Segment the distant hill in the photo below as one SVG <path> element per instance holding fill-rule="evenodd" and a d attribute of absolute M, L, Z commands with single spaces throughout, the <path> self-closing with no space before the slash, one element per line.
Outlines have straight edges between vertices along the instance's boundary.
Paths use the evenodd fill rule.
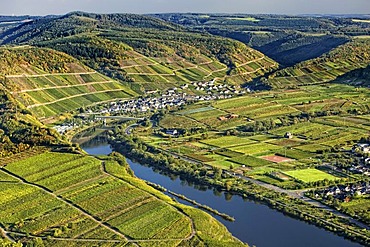
<path fill-rule="evenodd" d="M 370 23 L 353 19 L 355 16 L 297 16 L 275 15 L 258 15 L 236 14 L 199 14 L 187 13 L 185 14 L 156 14 L 155 16 L 174 23 L 183 25 L 194 30 L 204 30 L 212 34 L 230 38 L 240 41 L 261 52 L 273 59 L 284 66 L 291 66 L 297 63 L 318 57 L 343 44 L 350 41 L 353 36 L 370 35 Z M 362 19 L 367 16 L 361 16 Z"/>
<path fill-rule="evenodd" d="M 80 12 L 73 12 L 63 16 L 51 16 L 47 18 L 34 18 L 31 22 L 27 22 L 8 31 L 0 35 L 0 40 L 2 44 L 17 44 L 21 43 L 34 44 L 41 41 L 51 40 L 57 38 L 69 36 L 98 29 L 131 27 L 142 28 L 151 28 L 172 30 L 181 29 L 181 27 L 177 25 L 165 22 L 159 19 L 140 15 L 128 14 L 92 14 Z"/>
<path fill-rule="evenodd" d="M 294 88 L 299 86 L 325 83 L 333 81 L 346 74 L 347 77 L 356 76 L 367 76 L 364 68 L 368 67 L 370 63 L 370 39 L 354 39 L 354 40 L 339 47 L 317 58 L 297 64 L 297 65 L 284 69 L 278 71 L 270 75 L 266 80 L 261 80 L 266 84 L 275 88 Z"/>
<path fill-rule="evenodd" d="M 66 54 L 49 49 L 24 46 L 23 47 L 5 48 L 0 48 L 0 75 L 3 86 L 24 107 L 40 118 L 44 118 L 54 117 L 64 112 L 74 111 L 82 106 L 118 98 L 127 98 L 137 95 L 129 87 L 122 84 L 102 75 L 82 64 L 76 59 Z"/>
<path fill-rule="evenodd" d="M 214 79 L 235 84 L 242 84 L 277 68 L 278 64 L 274 61 L 261 53 L 237 41 L 214 36 L 203 32 L 195 32 L 175 24 L 148 16 L 124 14 L 101 15 L 76 12 L 64 16 L 38 20 L 24 24 L 5 33 L 0 36 L 3 44 L 32 44 L 36 46 L 49 47 L 66 53 L 78 59 L 88 66 L 108 76 L 124 82 L 129 82 L 132 88 L 141 93 L 148 90 L 162 89 L 179 86 L 185 82 L 208 80 Z"/>

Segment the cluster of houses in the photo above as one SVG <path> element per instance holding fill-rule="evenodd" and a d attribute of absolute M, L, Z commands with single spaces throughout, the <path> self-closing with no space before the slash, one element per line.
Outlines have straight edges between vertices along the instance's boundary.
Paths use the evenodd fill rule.
<path fill-rule="evenodd" d="M 246 92 L 245 90 L 238 91 L 236 86 L 223 84 L 215 85 L 213 81 L 208 82 L 194 82 L 193 85 L 196 90 L 204 91 L 208 91 L 208 93 L 203 95 L 188 95 L 187 93 L 181 92 L 181 90 L 177 88 L 171 88 L 166 91 L 160 96 L 154 96 L 124 101 L 113 102 L 108 105 L 97 113 L 100 114 L 115 113 L 119 112 L 124 113 L 143 113 L 152 111 L 160 109 L 165 109 L 169 107 L 179 107 L 183 105 L 187 104 L 191 102 L 204 101 L 208 101 L 220 99 L 225 99 L 230 98 L 237 94 L 242 94 Z M 180 88 L 188 88 L 188 84 L 186 84 Z M 156 90 L 149 93 L 158 93 Z M 90 110 L 87 112 L 92 113 L 92 111 Z"/>
<path fill-rule="evenodd" d="M 223 84 L 218 84 L 216 85 L 214 80 L 210 81 L 204 82 L 193 82 L 192 85 L 196 91 L 202 91 L 207 92 L 207 94 L 231 95 L 240 94 L 244 94 L 251 91 L 249 88 L 244 89 L 240 89 L 240 87 L 239 86 Z M 190 84 L 185 84 L 185 85 L 181 87 L 183 89 L 188 88 Z"/>
<path fill-rule="evenodd" d="M 349 185 L 341 185 L 330 187 L 320 191 L 316 191 L 315 196 L 317 198 L 321 196 L 324 198 L 332 197 L 337 199 L 343 201 L 347 202 L 351 200 L 352 197 L 357 196 L 367 195 L 370 194 L 370 183 L 368 182 L 363 182 L 361 183 Z"/>
<path fill-rule="evenodd" d="M 66 123 L 62 125 L 58 125 L 53 127 L 59 134 L 63 134 L 74 128 L 74 124 L 72 123 Z"/>
<path fill-rule="evenodd" d="M 125 101 L 121 100 L 107 104 L 97 111 L 93 111 L 92 109 L 87 109 L 86 114 L 96 115 L 117 114 L 132 114 L 152 112 L 156 110 L 178 107 L 191 103 L 202 101 L 208 101 L 221 99 L 225 99 L 252 91 L 248 88 L 242 90 L 238 87 L 233 85 L 219 84 L 215 84 L 214 80 L 210 81 L 204 82 L 195 82 L 181 86 L 181 88 L 171 88 L 158 96 L 150 95 L 153 94 L 158 95 L 159 91 L 150 91 L 146 92 L 149 96 Z M 74 124 L 64 124 L 53 127 L 62 134 L 74 128 Z M 204 91 L 206 94 L 198 95 L 189 95 L 182 91 L 192 85 L 196 91 Z M 237 117 L 232 115 L 230 116 L 225 116 L 225 120 Z"/>
<path fill-rule="evenodd" d="M 359 160 L 358 164 L 354 165 L 352 165 L 348 170 L 354 173 L 361 174 L 368 176 L 370 176 L 370 157 L 366 156 L 366 155 L 370 154 L 370 144 L 364 143 L 359 143 L 355 145 L 354 145 L 351 151 L 357 155 L 361 155 L 358 160 Z"/>
<path fill-rule="evenodd" d="M 179 107 L 187 103 L 186 94 L 167 95 L 163 95 L 160 97 L 155 97 L 141 98 L 124 101 L 112 102 L 104 109 L 97 113 L 101 114 L 122 112 L 123 113 L 143 113 L 155 110 L 161 109 L 165 109 L 169 107 Z"/>

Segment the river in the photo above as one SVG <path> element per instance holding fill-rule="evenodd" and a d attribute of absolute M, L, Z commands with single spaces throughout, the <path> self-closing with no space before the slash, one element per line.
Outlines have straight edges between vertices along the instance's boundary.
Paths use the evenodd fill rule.
<path fill-rule="evenodd" d="M 235 218 L 234 222 L 227 221 L 217 215 L 212 215 L 223 223 L 234 236 L 247 243 L 251 246 L 264 247 L 359 247 L 360 245 L 343 238 L 323 229 L 299 220 L 289 217 L 278 211 L 270 208 L 268 206 L 244 199 L 242 197 L 223 193 L 214 190 L 210 188 L 197 186 L 182 180 L 175 176 L 168 176 L 155 171 L 151 168 L 143 166 L 128 159 L 127 161 L 137 177 L 158 184 L 171 191 L 185 196 L 202 204 L 208 205 L 222 213 L 225 213 Z M 109 154 L 111 150 L 110 146 L 106 143 L 96 143 L 95 145 L 81 146 L 88 154 L 97 155 Z M 184 205 L 189 203 L 180 200 Z"/>

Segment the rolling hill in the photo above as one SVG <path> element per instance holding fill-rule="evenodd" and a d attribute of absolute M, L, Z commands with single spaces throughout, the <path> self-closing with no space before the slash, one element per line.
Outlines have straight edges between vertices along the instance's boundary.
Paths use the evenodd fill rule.
<path fill-rule="evenodd" d="M 37 20 L 20 26 L 9 31 L 0 36 L 3 44 L 31 44 L 36 46 L 49 47 L 66 53 L 80 60 L 86 65 L 108 76 L 123 82 L 130 82 L 131 87 L 140 93 L 151 90 L 170 88 L 186 82 L 208 80 L 217 80 L 235 84 L 242 84 L 277 68 L 278 64 L 274 61 L 261 53 L 237 41 L 214 36 L 203 32 L 195 32 L 175 24 L 169 23 L 156 18 L 146 16 L 117 14 L 113 15 L 100 15 L 76 12 L 61 17 Z"/>
<path fill-rule="evenodd" d="M 0 50 L 0 73 L 3 85 L 18 102 L 38 117 L 43 119 L 56 116 L 63 112 L 67 112 L 75 110 L 83 106 L 119 98 L 127 98 L 137 95 L 129 87 L 100 74 L 82 64 L 74 58 L 66 54 L 49 49 L 31 47 L 2 48 Z"/>
<path fill-rule="evenodd" d="M 351 37 L 369 35 L 370 31 L 370 27 L 369 23 L 357 21 L 350 16 L 297 16 L 275 15 L 261 14 L 257 15 L 241 14 L 207 14 L 185 13 L 155 14 L 153 16 L 178 24 L 185 26 L 194 30 L 204 30 L 212 34 L 233 39 L 240 41 L 270 57 L 285 67 L 304 61 L 318 57 L 343 44 L 350 41 Z"/>
<path fill-rule="evenodd" d="M 348 84 L 356 86 L 369 86 L 370 84 L 370 66 L 369 64 L 366 68 L 362 68 L 354 70 L 342 76 L 337 78 L 336 81 L 339 82 Z"/>

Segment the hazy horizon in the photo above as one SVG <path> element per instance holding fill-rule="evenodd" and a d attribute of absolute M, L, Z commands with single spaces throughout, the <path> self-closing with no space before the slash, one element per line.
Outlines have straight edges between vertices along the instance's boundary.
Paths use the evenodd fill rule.
<path fill-rule="evenodd" d="M 186 12 L 203 13 L 223 13 L 258 14 L 283 14 L 292 15 L 315 14 L 370 14 L 370 0 L 313 0 L 309 1 L 305 0 L 230 0 L 226 2 L 225 0 L 190 0 L 186 1 L 170 0 L 139 0 L 131 1 L 111 0 L 104 1 L 94 0 L 80 0 L 76 1 L 68 0 L 14 0 L 5 4 L 0 3 L 0 15 L 59 15 L 68 13 L 74 11 L 79 11 L 99 13 L 134 13 L 138 14 L 161 13 L 182 13 Z"/>

